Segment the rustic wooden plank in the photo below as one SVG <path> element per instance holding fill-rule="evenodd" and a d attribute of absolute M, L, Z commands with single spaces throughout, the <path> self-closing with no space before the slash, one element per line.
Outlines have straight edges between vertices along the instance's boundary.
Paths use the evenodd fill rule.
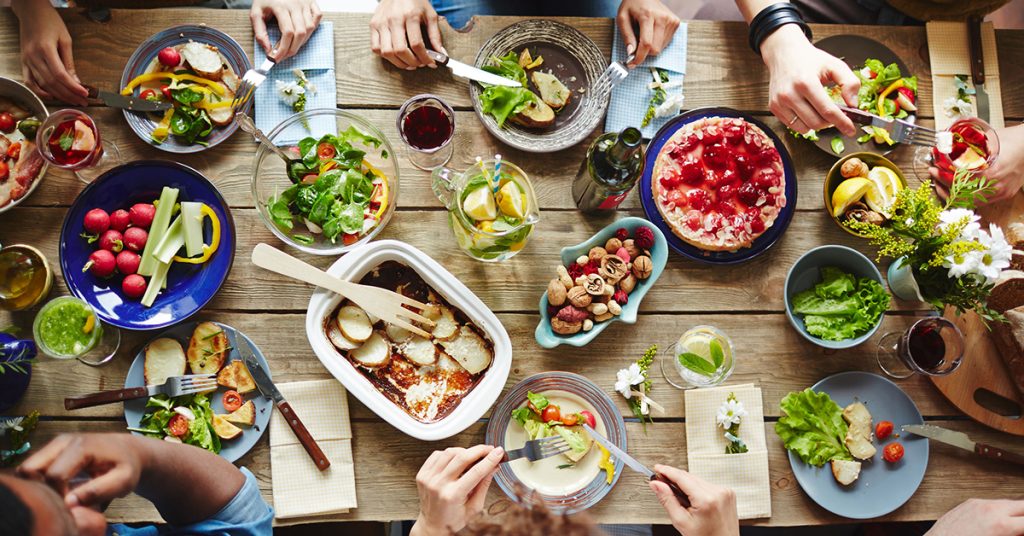
<path fill-rule="evenodd" d="M 413 477 L 431 450 L 453 446 L 468 446 L 482 442 L 485 426 L 481 423 L 448 441 L 433 443 L 421 442 L 395 432 L 387 425 L 355 422 L 354 427 L 353 451 L 356 462 L 356 487 L 359 507 L 351 513 L 329 518 L 336 521 L 385 521 L 416 518 L 419 503 Z M 929 470 L 916 494 L 904 505 L 881 521 L 934 520 L 967 498 L 1014 498 L 1024 494 L 1024 478 L 1007 478 L 1007 474 L 1020 475 L 1020 470 L 977 457 L 955 448 L 933 443 L 930 455 Z M 827 512 L 813 503 L 796 482 L 785 453 L 771 423 L 766 423 L 773 517 L 748 524 L 780 526 L 847 523 L 851 521 Z M 667 516 L 640 475 L 626 471 L 607 498 L 587 513 L 596 521 L 607 523 L 645 523 L 668 524 Z M 658 423 L 644 433 L 639 423 L 627 423 L 630 453 L 646 464 L 662 463 L 686 468 L 686 435 L 683 423 Z M 145 522 L 160 519 L 151 504 L 137 496 L 131 495 L 114 501 L 106 513 L 110 522 Z M 117 432 L 120 425 L 107 421 L 42 422 L 33 442 L 39 446 L 57 434 L 69 432 Z M 267 438 L 263 438 L 251 453 L 239 460 L 239 465 L 247 467 L 257 478 L 265 499 L 272 503 L 270 458 Z M 999 446 L 1009 446 L 1008 438 L 974 423 L 959 421 L 934 421 L 939 425 L 966 431 L 975 439 Z M 492 487 L 487 504 L 506 499 L 496 485 Z"/>

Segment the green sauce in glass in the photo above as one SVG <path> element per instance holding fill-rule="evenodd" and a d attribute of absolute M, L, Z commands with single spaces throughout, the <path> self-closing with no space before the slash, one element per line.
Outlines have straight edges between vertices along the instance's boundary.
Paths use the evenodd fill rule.
<path fill-rule="evenodd" d="M 73 298 L 60 298 L 50 302 L 40 311 L 35 330 L 37 339 L 48 353 L 56 356 L 75 357 L 86 353 L 98 342 L 100 326 L 92 310 L 80 301 Z"/>

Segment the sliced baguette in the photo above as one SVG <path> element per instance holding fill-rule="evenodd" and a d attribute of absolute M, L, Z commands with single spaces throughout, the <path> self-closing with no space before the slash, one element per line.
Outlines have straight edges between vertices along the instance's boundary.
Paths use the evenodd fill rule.
<path fill-rule="evenodd" d="M 204 322 L 197 325 L 190 339 L 187 355 L 190 370 L 194 374 L 213 374 L 218 372 L 224 365 L 230 350 L 227 336 L 222 327 L 212 322 Z"/>
<path fill-rule="evenodd" d="M 168 377 L 185 375 L 187 363 L 185 353 L 180 343 L 174 339 L 166 338 L 159 338 L 150 342 L 145 349 L 144 368 L 144 377 L 146 385 L 161 384 L 165 383 Z"/>
<path fill-rule="evenodd" d="M 845 440 L 845 444 L 853 457 L 862 460 L 870 459 L 875 455 L 877 448 L 871 443 L 872 417 L 864 403 L 856 402 L 844 408 L 842 415 L 849 425 Z"/>
<path fill-rule="evenodd" d="M 214 125 L 219 126 L 225 126 L 231 123 L 234 118 L 234 112 L 231 106 L 222 106 L 220 107 L 207 109 L 207 113 Z M 207 96 L 208 102 L 212 103 L 217 102 L 229 102 L 233 100 L 235 96 L 234 91 L 227 87 L 226 84 L 221 83 L 221 86 L 224 87 L 224 94 L 219 97 L 220 101 L 212 100 Z"/>
<path fill-rule="evenodd" d="M 541 100 L 550 107 L 555 110 L 561 109 L 571 100 L 572 92 L 556 77 L 552 74 L 538 71 L 534 71 L 531 75 L 531 79 L 539 91 Z"/>
<path fill-rule="evenodd" d="M 255 421 L 255 406 L 252 400 L 248 400 L 238 409 L 224 416 L 225 420 L 231 423 L 248 427 L 253 425 Z"/>
<path fill-rule="evenodd" d="M 509 119 L 519 125 L 530 128 L 545 128 L 554 124 L 555 118 L 555 113 L 553 109 L 539 98 L 535 98 L 522 112 L 512 115 Z"/>
<path fill-rule="evenodd" d="M 849 485 L 858 479 L 862 464 L 858 461 L 842 460 L 831 460 L 831 470 L 836 480 L 843 485 Z"/>
<path fill-rule="evenodd" d="M 181 48 L 181 54 L 183 58 L 196 73 L 200 76 L 207 79 L 217 81 L 221 80 L 224 69 L 224 61 L 216 47 L 207 44 L 190 41 Z"/>
<path fill-rule="evenodd" d="M 235 390 L 241 394 L 245 394 L 256 390 L 256 384 L 247 367 L 243 361 L 237 360 L 229 363 L 218 373 L 217 381 L 219 385 Z"/>

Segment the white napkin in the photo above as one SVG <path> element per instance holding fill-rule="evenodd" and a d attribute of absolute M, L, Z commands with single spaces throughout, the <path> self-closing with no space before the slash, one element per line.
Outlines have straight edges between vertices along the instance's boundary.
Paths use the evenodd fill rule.
<path fill-rule="evenodd" d="M 966 75 L 968 86 L 972 88 L 969 46 L 967 23 L 951 21 L 934 21 L 926 23 L 926 27 L 933 86 L 933 104 L 935 121 L 937 130 L 943 130 L 952 125 L 953 119 L 946 116 L 943 105 L 946 99 L 957 95 L 955 75 Z M 989 97 L 990 125 L 996 128 L 1005 127 L 999 73 L 999 66 L 994 28 L 991 22 L 983 22 L 981 28 L 981 32 L 985 74 L 985 88 Z M 977 111 L 975 102 L 975 116 Z"/>

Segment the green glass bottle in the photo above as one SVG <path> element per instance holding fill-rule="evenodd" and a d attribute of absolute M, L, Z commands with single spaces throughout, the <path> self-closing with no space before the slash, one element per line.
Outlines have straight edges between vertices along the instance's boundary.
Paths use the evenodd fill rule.
<path fill-rule="evenodd" d="M 628 127 L 619 133 L 606 133 L 595 140 L 588 150 L 587 154 L 572 185 L 572 195 L 577 206 L 581 211 L 588 212 L 615 210 L 627 196 L 643 173 L 645 162 L 641 145 L 642 139 L 641 131 L 633 127 Z"/>

